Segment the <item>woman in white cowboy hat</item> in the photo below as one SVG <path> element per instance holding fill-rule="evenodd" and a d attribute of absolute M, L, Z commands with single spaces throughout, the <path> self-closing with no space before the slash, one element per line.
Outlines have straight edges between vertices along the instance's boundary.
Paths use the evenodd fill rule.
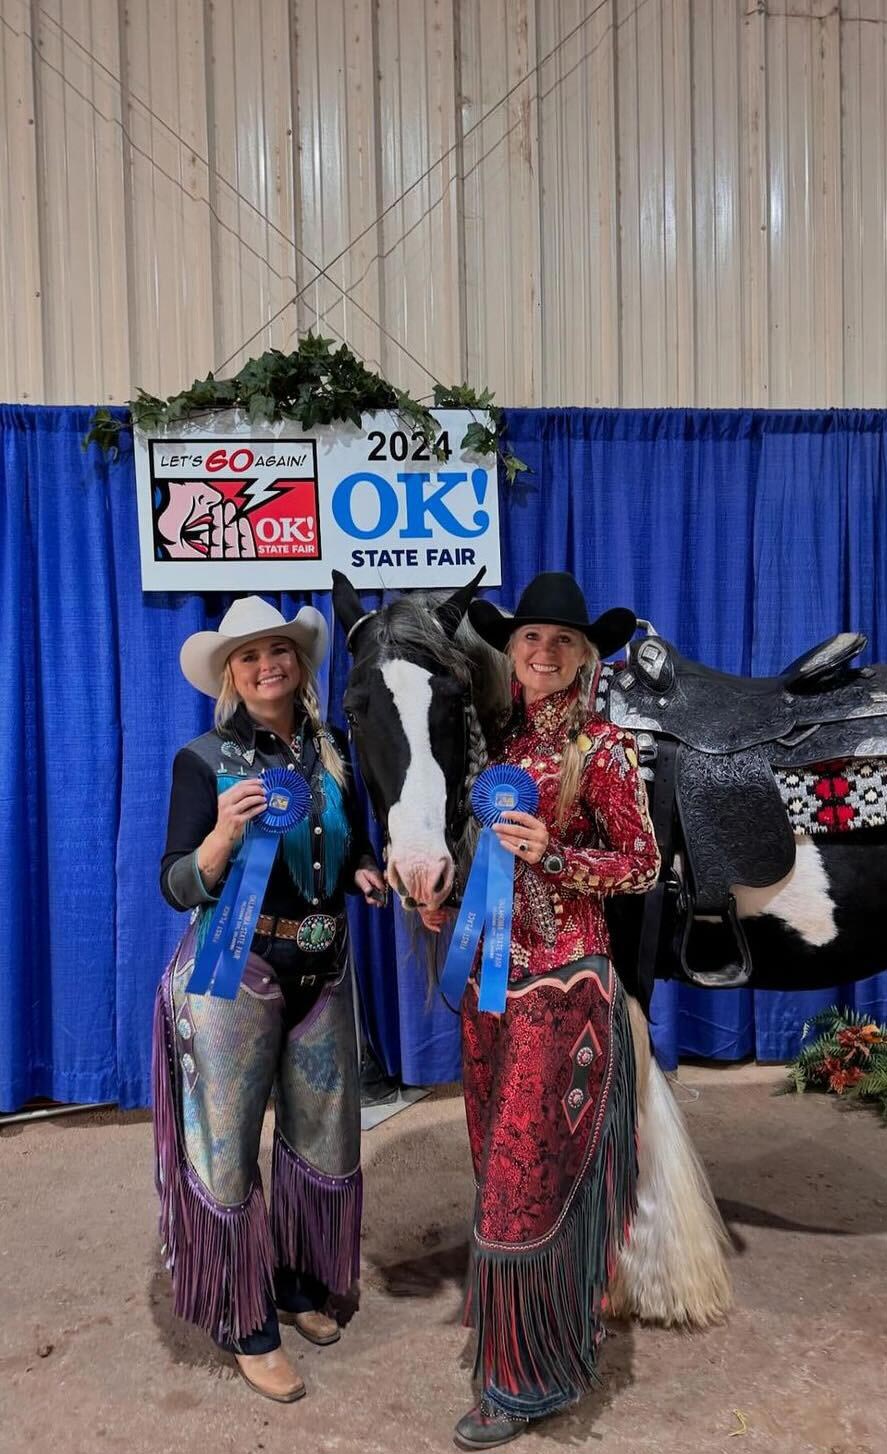
<path fill-rule="evenodd" d="M 279 1321 L 284 1318 L 315 1344 L 336 1342 L 340 1328 L 326 1310 L 330 1295 L 349 1293 L 358 1274 L 361 1203 L 358 1063 L 344 906 L 345 890 L 359 890 L 372 903 L 384 898 L 384 883 L 355 810 L 346 743 L 321 720 L 313 676 L 327 650 L 327 627 L 319 612 L 306 606 L 290 622 L 257 595 L 235 601 L 216 631 L 196 632 L 182 646 L 180 664 L 189 683 L 216 699 L 215 726 L 176 755 L 160 888 L 173 908 L 192 911 L 191 922 L 158 988 L 154 1032 L 154 1111 L 157 1185 L 161 1200 L 161 1235 L 172 1276 L 175 1310 L 233 1352 L 242 1375 L 260 1394 L 287 1403 L 304 1395 L 305 1387 L 280 1346 Z M 260 774 L 270 767 L 297 767 L 311 787 L 308 817 L 280 837 L 240 989 L 233 1000 L 188 992 L 188 982 L 222 888 L 249 824 L 268 807 Z M 273 1087 L 276 1117 L 269 1216 L 257 1163 L 262 1122 Z"/>

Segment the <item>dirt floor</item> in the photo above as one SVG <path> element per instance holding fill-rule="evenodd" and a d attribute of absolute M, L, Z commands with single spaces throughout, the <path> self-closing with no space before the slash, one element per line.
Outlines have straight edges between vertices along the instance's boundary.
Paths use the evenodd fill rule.
<path fill-rule="evenodd" d="M 183 1450 L 326 1454 L 413 1454 L 450 1449 L 452 1424 L 470 1404 L 468 1336 L 460 1325 L 460 1296 L 472 1193 L 461 1099 L 441 1091 L 365 1135 L 366 1187 L 362 1308 L 336 1347 L 316 1350 L 287 1328 L 283 1335 L 308 1384 L 310 1397 L 293 1406 L 277 1406 L 252 1395 L 205 1338 L 172 1319 L 167 1278 L 157 1254 L 148 1116 L 105 1112 L 6 1128 L 0 1133 L 0 1450 L 66 1454 L 164 1454 Z M 521 1451 L 585 1448 L 613 1454 L 883 1454 L 887 1447 L 887 1132 L 874 1116 L 822 1098 L 773 1096 L 777 1072 L 684 1068 L 678 1091 L 735 1242 L 736 1307 L 728 1326 L 694 1336 L 617 1324 L 604 1350 L 605 1391 L 518 1441 Z"/>

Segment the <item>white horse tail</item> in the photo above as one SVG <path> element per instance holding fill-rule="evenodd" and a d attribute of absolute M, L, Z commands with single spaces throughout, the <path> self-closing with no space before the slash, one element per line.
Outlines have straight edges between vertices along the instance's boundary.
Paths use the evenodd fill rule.
<path fill-rule="evenodd" d="M 648 1025 L 638 1002 L 628 999 L 637 1062 L 639 1179 L 637 1212 L 627 1242 L 620 1255 L 615 1278 L 609 1290 L 610 1313 L 616 1317 L 633 1317 L 667 1326 L 704 1327 L 723 1320 L 732 1302 L 731 1281 L 726 1261 L 729 1238 L 700 1159 L 693 1146 L 682 1115 L 669 1084 L 651 1055 Z"/>

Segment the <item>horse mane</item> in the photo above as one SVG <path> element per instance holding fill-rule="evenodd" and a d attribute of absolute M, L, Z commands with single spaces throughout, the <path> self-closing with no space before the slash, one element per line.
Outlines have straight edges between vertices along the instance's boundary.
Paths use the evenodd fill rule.
<path fill-rule="evenodd" d="M 485 642 L 475 631 L 467 617 L 463 617 L 454 638 L 448 637 L 434 616 L 434 610 L 448 599 L 448 592 L 412 591 L 386 606 L 380 614 L 377 640 L 384 660 L 394 656 L 432 660 L 440 670 L 471 690 L 473 704 L 485 736 L 496 730 L 511 711 L 510 671 L 506 657 Z"/>
<path fill-rule="evenodd" d="M 393 601 L 378 614 L 377 639 L 383 660 L 401 656 L 422 661 L 431 660 L 441 671 L 469 689 L 471 702 L 468 715 L 468 755 L 465 791 L 467 796 L 476 778 L 488 762 L 488 740 L 501 729 L 511 712 L 511 675 L 507 657 L 484 642 L 464 616 L 453 638 L 448 636 L 435 617 L 434 610 L 448 599 L 449 592 L 413 591 Z M 475 849 L 478 826 L 471 814 L 466 812 L 463 830 L 455 849 L 457 875 L 463 880 Z"/>

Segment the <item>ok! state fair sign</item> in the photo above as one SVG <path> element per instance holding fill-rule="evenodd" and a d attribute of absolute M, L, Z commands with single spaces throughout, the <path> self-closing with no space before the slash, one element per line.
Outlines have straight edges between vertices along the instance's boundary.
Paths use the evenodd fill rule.
<path fill-rule="evenodd" d="M 462 410 L 434 410 L 438 431 L 434 452 L 393 413 L 366 416 L 362 430 L 348 424 L 303 431 L 289 422 L 254 426 L 234 413 L 213 416 L 211 429 L 197 418 L 159 435 L 135 435 L 142 585 L 146 591 L 307 591 L 330 588 L 333 568 L 345 572 L 358 588 L 455 586 L 486 565 L 485 585 L 501 584 L 496 458 L 464 452 L 461 443 L 468 425 L 478 417 Z"/>

